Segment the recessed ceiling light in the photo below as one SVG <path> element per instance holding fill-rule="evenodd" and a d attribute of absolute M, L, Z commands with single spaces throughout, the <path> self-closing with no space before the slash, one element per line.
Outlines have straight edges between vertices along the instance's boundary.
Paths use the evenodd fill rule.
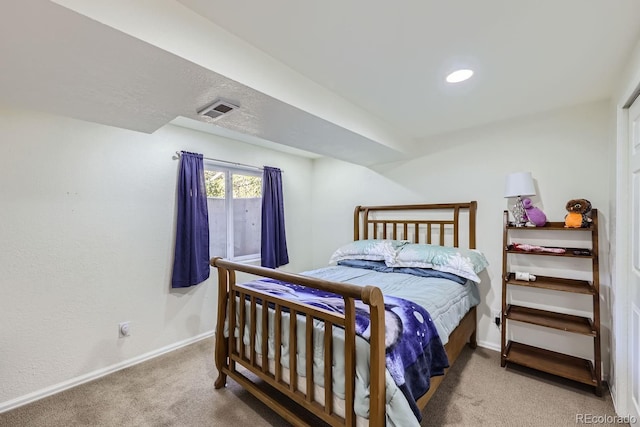
<path fill-rule="evenodd" d="M 467 69 L 462 69 L 455 71 L 450 74 L 446 77 L 446 81 L 450 83 L 456 83 L 464 81 L 470 78 L 473 74 L 473 70 Z"/>

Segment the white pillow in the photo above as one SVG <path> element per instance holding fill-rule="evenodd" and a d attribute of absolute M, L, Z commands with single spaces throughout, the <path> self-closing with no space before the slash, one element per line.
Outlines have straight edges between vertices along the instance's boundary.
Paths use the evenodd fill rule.
<path fill-rule="evenodd" d="M 408 241 L 400 240 L 391 240 L 369 239 L 355 241 L 338 248 L 333 254 L 329 262 L 331 263 L 343 260 L 357 259 L 379 261 L 392 262 L 396 255 L 397 249 L 408 243 Z"/>
<path fill-rule="evenodd" d="M 395 257 L 389 262 L 385 260 L 388 267 L 407 267 L 430 268 L 440 271 L 451 273 L 471 280 L 480 284 L 480 279 L 477 274 L 483 270 L 488 266 L 488 262 L 485 257 L 480 251 L 460 248 L 426 244 L 408 244 L 402 246 L 398 251 Z"/>

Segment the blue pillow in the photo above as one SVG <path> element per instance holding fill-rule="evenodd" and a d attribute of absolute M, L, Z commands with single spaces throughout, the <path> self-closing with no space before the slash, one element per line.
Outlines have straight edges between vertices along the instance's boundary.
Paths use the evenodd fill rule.
<path fill-rule="evenodd" d="M 386 265 L 385 261 L 379 261 L 359 259 L 349 259 L 343 260 L 337 262 L 338 265 L 355 268 L 359 268 L 372 270 L 380 272 L 393 272 L 393 268 Z"/>
<path fill-rule="evenodd" d="M 398 273 L 411 274 L 416 276 L 425 277 L 431 277 L 447 279 L 455 282 L 460 284 L 464 284 L 468 281 L 466 278 L 459 276 L 455 274 L 436 270 L 429 268 L 405 267 L 394 267 L 392 271 Z"/>
<path fill-rule="evenodd" d="M 409 274 L 422 277 L 429 277 L 442 278 L 450 280 L 460 284 L 465 284 L 467 280 L 466 278 L 455 275 L 456 274 L 436 270 L 429 268 L 405 267 L 388 267 L 384 261 L 360 260 L 351 259 L 353 260 L 346 260 L 338 261 L 338 265 L 355 268 L 370 269 L 378 272 L 391 273 L 391 272 Z"/>

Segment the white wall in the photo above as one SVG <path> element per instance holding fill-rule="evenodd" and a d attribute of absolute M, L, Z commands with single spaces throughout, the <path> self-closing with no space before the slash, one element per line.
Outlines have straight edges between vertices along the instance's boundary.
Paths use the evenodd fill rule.
<path fill-rule="evenodd" d="M 436 140 L 412 161 L 373 170 L 330 159 L 311 160 L 173 126 L 149 135 L 28 111 L 0 108 L 0 138 L 3 147 L 0 164 L 2 220 L 0 224 L 0 270 L 3 274 L 0 296 L 0 409 L 11 407 L 127 362 L 210 333 L 215 325 L 216 289 L 214 277 L 195 287 L 176 291 L 170 289 L 175 208 L 175 190 L 178 162 L 172 158 L 177 150 L 201 152 L 204 156 L 257 165 L 265 164 L 283 168 L 288 238 L 291 262 L 285 270 L 298 271 L 325 265 L 334 249 L 352 238 L 352 214 L 354 205 L 365 204 L 478 201 L 478 246 L 492 263 L 480 286 L 483 301 L 480 308 L 479 342 L 488 347 L 499 348 L 499 330 L 490 323 L 490 308 L 500 308 L 502 212 L 508 205 L 502 194 L 506 173 L 524 170 L 532 171 L 539 194 L 533 201 L 553 220 L 562 220 L 567 199 L 587 197 L 599 211 L 603 231 L 609 222 L 608 147 L 610 126 L 607 101 L 542 114 L 458 133 Z M 605 297 L 609 293 L 608 236 L 601 232 L 601 281 Z M 132 337 L 118 339 L 117 323 L 124 320 L 132 321 Z M 603 357 L 607 362 L 608 335 L 603 336 Z M 610 318 L 603 303 L 603 323 Z M 610 325 L 602 324 L 605 335 Z"/>
<path fill-rule="evenodd" d="M 478 247 L 488 258 L 490 266 L 480 286 L 483 301 L 479 309 L 479 342 L 485 346 L 499 350 L 501 333 L 490 321 L 491 309 L 499 309 L 501 305 L 502 213 L 509 205 L 503 197 L 505 175 L 511 172 L 531 171 L 536 182 L 538 196 L 532 198 L 535 205 L 543 209 L 550 221 L 564 221 L 566 202 L 573 198 L 588 198 L 599 211 L 600 235 L 601 284 L 604 297 L 608 294 L 609 279 L 607 223 L 609 219 L 608 148 L 610 141 L 609 104 L 605 101 L 555 111 L 457 133 L 432 142 L 431 146 L 422 148 L 424 154 L 402 164 L 389 165 L 379 172 L 329 159 L 316 160 L 313 178 L 314 226 L 313 240 L 314 244 L 313 260 L 316 265 L 325 265 L 333 251 L 352 237 L 352 210 L 357 205 L 395 203 L 425 203 L 478 201 Z M 603 324 L 603 359 L 608 367 L 608 324 Z M 551 335 L 552 346 L 563 348 L 565 336 Z M 592 354 L 592 343 L 589 339 L 577 353 Z M 601 305 L 603 323 L 609 320 L 606 304 Z M 533 341 L 540 340 L 536 331 L 525 331 Z M 539 291 L 538 301 L 556 297 Z M 586 307 L 574 307 L 578 311 Z"/>
<path fill-rule="evenodd" d="M 299 271 L 311 267 L 308 222 L 294 219 L 310 217 L 312 160 L 170 125 L 150 135 L 29 111 L 0 108 L 0 181 L 1 222 L 0 228 L 0 411 L 76 383 L 147 355 L 154 354 L 211 333 L 215 324 L 217 289 L 215 275 L 200 285 L 182 290 L 170 290 L 175 220 L 175 190 L 179 162 L 174 157 L 177 150 L 198 152 L 210 157 L 249 164 L 275 166 L 284 170 L 285 212 L 291 263 L 286 270 Z M 131 321 L 131 337 L 119 339 L 117 328 L 120 321 Z"/>

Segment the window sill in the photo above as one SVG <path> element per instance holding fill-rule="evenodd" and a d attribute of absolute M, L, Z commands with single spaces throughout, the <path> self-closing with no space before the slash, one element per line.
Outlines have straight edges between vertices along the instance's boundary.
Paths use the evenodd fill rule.
<path fill-rule="evenodd" d="M 231 260 L 231 261 L 243 264 L 249 264 L 256 265 L 260 266 L 261 262 L 261 258 L 260 257 L 256 258 L 245 258 L 241 257 L 239 258 L 235 258 Z"/>

